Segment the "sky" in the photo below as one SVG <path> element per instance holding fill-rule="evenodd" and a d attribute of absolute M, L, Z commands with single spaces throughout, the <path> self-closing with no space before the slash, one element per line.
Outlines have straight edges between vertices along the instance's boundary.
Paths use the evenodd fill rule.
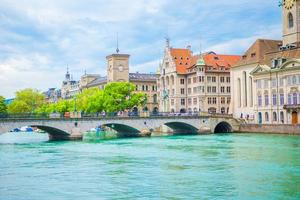
<path fill-rule="evenodd" d="M 115 52 L 118 32 L 120 53 L 127 53 L 131 55 L 130 62 L 130 72 L 156 72 L 163 56 L 166 36 L 170 38 L 172 47 L 181 48 L 191 45 L 194 52 L 207 51 L 214 51 L 221 54 L 243 54 L 257 38 L 274 39 L 281 39 L 281 10 L 278 6 L 278 0 L 211 0 L 129 0 L 31 0 L 0 0 L 0 95 L 11 99 L 16 91 L 26 88 L 34 88 L 44 91 L 53 87 L 60 88 L 68 66 L 74 80 L 78 80 L 85 72 L 106 76 L 106 56 Z"/>

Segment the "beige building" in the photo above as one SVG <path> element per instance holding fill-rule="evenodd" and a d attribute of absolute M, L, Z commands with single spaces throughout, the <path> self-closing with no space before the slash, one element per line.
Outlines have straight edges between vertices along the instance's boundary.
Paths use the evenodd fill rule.
<path fill-rule="evenodd" d="M 299 64 L 300 52 L 299 44 L 300 40 L 300 22 L 298 16 L 300 5 L 300 1 L 286 0 L 282 4 L 283 20 L 283 41 L 273 40 L 257 40 L 244 55 L 241 61 L 233 67 L 231 72 L 232 86 L 232 112 L 234 117 L 247 119 L 248 123 L 277 123 L 298 124 L 299 112 L 300 96 L 299 92 L 300 78 Z"/>
<path fill-rule="evenodd" d="M 160 67 L 160 75 L 158 83 L 160 94 L 160 109 L 162 112 L 189 113 L 194 113 L 203 112 L 227 114 L 229 111 L 229 107 L 231 99 L 230 70 L 231 66 L 235 64 L 240 58 L 240 56 L 230 55 L 219 55 L 213 52 L 200 55 L 194 55 L 190 48 L 182 49 L 171 48 L 167 40 L 163 61 Z"/>
<path fill-rule="evenodd" d="M 127 54 L 122 54 L 116 53 L 118 54 L 113 54 L 106 57 L 107 61 L 107 77 L 102 77 L 96 74 L 86 74 L 81 77 L 79 85 L 80 89 L 83 90 L 87 88 L 97 87 L 103 89 L 107 83 L 112 82 L 130 82 L 136 86 L 136 92 L 141 92 L 146 93 L 148 98 L 147 105 L 143 108 L 134 108 L 135 112 L 141 111 L 158 112 L 158 105 L 157 82 L 157 75 L 149 73 L 150 74 L 144 73 L 129 73 L 129 60 L 130 56 Z"/>
<path fill-rule="evenodd" d="M 65 79 L 62 84 L 61 91 L 61 98 L 65 99 L 69 99 L 75 96 L 80 93 L 79 82 L 80 81 L 77 81 L 73 80 L 69 72 L 69 70 L 67 70 L 67 72 L 65 76 Z"/>

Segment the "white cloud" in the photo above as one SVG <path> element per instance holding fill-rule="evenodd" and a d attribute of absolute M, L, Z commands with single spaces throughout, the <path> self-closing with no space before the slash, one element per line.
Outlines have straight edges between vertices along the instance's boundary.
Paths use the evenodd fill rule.
<path fill-rule="evenodd" d="M 268 9 L 274 11 L 276 6 L 273 0 L 255 0 L 251 1 L 245 0 L 230 1 L 226 0 L 211 1 L 201 0 L 190 0 L 183 2 L 179 0 L 79 0 L 0 0 L 0 94 L 9 97 L 17 90 L 27 87 L 31 87 L 44 90 L 50 87 L 59 87 L 68 65 L 75 78 L 79 78 L 85 69 L 90 73 L 100 73 L 105 76 L 106 71 L 105 56 L 115 51 L 116 45 L 116 33 L 119 32 L 121 52 L 131 54 L 131 72 L 156 72 L 164 47 L 163 38 L 167 35 L 171 36 L 172 46 L 183 47 L 190 44 L 198 51 L 200 35 L 203 40 L 203 46 L 210 50 L 214 50 L 220 53 L 239 53 L 247 49 L 249 44 L 264 33 L 267 38 L 277 37 L 281 31 L 273 26 L 280 23 L 280 18 L 267 20 Z M 269 23 L 267 32 L 264 26 Z"/>

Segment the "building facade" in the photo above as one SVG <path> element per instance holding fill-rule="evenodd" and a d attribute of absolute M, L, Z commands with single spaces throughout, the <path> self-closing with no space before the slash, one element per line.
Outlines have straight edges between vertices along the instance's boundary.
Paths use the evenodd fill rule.
<path fill-rule="evenodd" d="M 160 109 L 162 112 L 189 113 L 203 112 L 228 114 L 231 99 L 230 70 L 232 65 L 236 64 L 240 58 L 240 56 L 232 55 L 219 55 L 213 52 L 199 55 L 194 55 L 189 46 L 187 49 L 178 49 L 170 47 L 167 40 L 163 61 L 160 67 L 160 75 L 158 83 L 160 94 Z"/>
<path fill-rule="evenodd" d="M 81 91 L 88 88 L 99 87 L 97 88 L 103 89 L 107 83 L 114 82 L 130 82 L 136 86 L 136 92 L 142 92 L 147 94 L 147 104 L 142 108 L 134 108 L 134 112 L 145 111 L 154 112 L 158 112 L 158 103 L 157 80 L 157 75 L 153 73 L 130 73 L 129 70 L 130 66 L 129 65 L 129 61 L 130 55 L 126 54 L 122 54 L 116 53 L 118 54 L 112 54 L 106 57 L 107 63 L 107 76 L 102 77 L 102 76 L 95 74 L 86 74 L 82 76 L 79 82 L 79 87 Z"/>
<path fill-rule="evenodd" d="M 73 80 L 68 70 L 65 76 L 65 79 L 62 84 L 61 91 L 61 97 L 64 99 L 69 99 L 75 96 L 80 93 L 79 81 L 77 81 Z"/>
<path fill-rule="evenodd" d="M 246 120 L 250 123 L 269 124 L 276 124 L 280 123 L 291 124 L 298 124 L 299 112 L 300 96 L 299 92 L 300 78 L 299 64 L 300 54 L 300 23 L 298 16 L 300 5 L 299 1 L 287 0 L 282 2 L 283 22 L 283 32 L 282 41 L 274 40 L 257 40 L 244 55 L 241 61 L 232 68 L 231 77 L 233 81 L 232 86 L 232 112 L 235 118 L 242 118 Z"/>

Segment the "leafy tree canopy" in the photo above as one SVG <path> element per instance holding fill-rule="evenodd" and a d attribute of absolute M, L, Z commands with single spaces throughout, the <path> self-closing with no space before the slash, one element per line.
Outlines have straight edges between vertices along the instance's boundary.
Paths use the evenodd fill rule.
<path fill-rule="evenodd" d="M 7 111 L 7 107 L 5 103 L 5 98 L 1 96 L 0 97 L 0 114 L 6 113 Z"/>

